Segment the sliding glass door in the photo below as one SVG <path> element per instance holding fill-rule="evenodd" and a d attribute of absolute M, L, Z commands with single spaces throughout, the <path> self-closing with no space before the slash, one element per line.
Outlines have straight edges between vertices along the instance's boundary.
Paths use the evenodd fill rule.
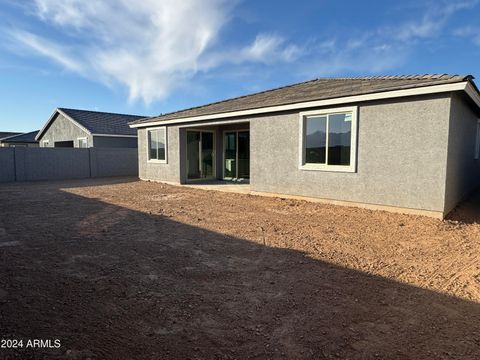
<path fill-rule="evenodd" d="M 224 133 L 224 178 L 229 180 L 234 179 L 249 179 L 249 170 L 250 166 L 249 161 L 250 148 L 249 139 L 249 131 L 228 131 Z"/>
<path fill-rule="evenodd" d="M 189 180 L 200 179 L 207 179 L 215 177 L 215 165 L 214 154 L 215 150 L 214 141 L 214 132 L 210 131 L 201 131 L 187 130 L 187 177 Z"/>
<path fill-rule="evenodd" d="M 187 173 L 188 179 L 197 179 L 201 178 L 200 163 L 200 147 L 199 149 L 200 141 L 200 133 L 192 131 L 187 131 Z"/>
<path fill-rule="evenodd" d="M 236 178 L 237 156 L 236 158 L 237 146 L 237 139 L 236 132 L 226 132 L 224 136 L 224 178 L 230 178 L 228 179 Z"/>
<path fill-rule="evenodd" d="M 200 147 L 201 151 L 201 172 L 203 178 L 211 178 L 215 177 L 214 168 L 214 132 L 201 132 L 201 143 Z"/>
<path fill-rule="evenodd" d="M 249 171 L 250 167 L 249 160 L 250 149 L 249 142 L 249 131 L 242 131 L 237 134 L 238 141 L 237 161 L 238 163 L 237 168 L 238 174 L 237 178 L 242 178 L 249 179 Z"/>

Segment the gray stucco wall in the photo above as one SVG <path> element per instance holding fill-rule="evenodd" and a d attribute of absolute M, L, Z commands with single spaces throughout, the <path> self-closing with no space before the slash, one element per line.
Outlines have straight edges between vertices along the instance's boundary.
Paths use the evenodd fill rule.
<path fill-rule="evenodd" d="M 299 170 L 299 112 L 257 116 L 243 119 L 250 123 L 250 178 L 251 190 L 261 192 L 280 193 L 318 198 L 443 212 L 445 203 L 446 168 L 450 110 L 450 93 L 358 104 L 358 122 L 357 172 L 353 173 Z M 184 151 L 179 152 L 179 146 L 185 130 L 172 125 L 168 130 L 168 164 L 155 164 L 146 162 L 147 142 L 145 129 L 139 130 L 139 152 L 140 178 L 147 179 L 180 182 L 184 181 L 179 159 L 185 157 Z M 217 150 L 217 169 L 222 153 Z"/>
<path fill-rule="evenodd" d="M 61 114 L 57 114 L 56 118 L 54 120 L 46 131 L 40 139 L 40 147 L 44 147 L 43 143 L 44 139 L 49 141 L 48 147 L 54 147 L 54 142 L 67 141 L 74 141 L 74 147 L 78 147 L 78 143 L 77 139 L 86 137 L 88 142 L 88 146 L 91 146 L 92 142 L 92 136 L 76 125 L 71 121 L 67 119 Z"/>
<path fill-rule="evenodd" d="M 93 136 L 93 146 L 97 148 L 137 148 L 137 137 L 119 137 Z"/>
<path fill-rule="evenodd" d="M 447 95 L 384 102 L 368 103 L 359 105 L 357 164 L 357 173 L 349 173 L 299 170 L 299 129 L 300 123 L 298 113 L 266 117 L 251 122 L 251 187 L 254 191 L 282 193 L 336 200 L 436 211 L 443 211 L 448 126 L 450 99 Z"/>
<path fill-rule="evenodd" d="M 468 103 L 464 97 L 458 94 L 453 94 L 452 99 L 448 146 L 448 153 L 447 168 L 446 185 L 445 208 L 447 212 L 451 210 L 467 195 L 480 185 L 480 161 L 474 159 L 475 155 L 475 147 L 477 126 L 477 122 L 480 118 L 480 114 L 474 112 L 472 105 Z"/>
<path fill-rule="evenodd" d="M 139 170 L 139 175 L 140 179 L 149 180 L 157 180 L 180 183 L 181 176 L 180 175 L 180 132 L 178 126 L 172 126 L 167 128 L 167 163 L 152 162 L 148 161 L 148 148 L 147 129 L 139 129 L 138 134 L 138 148 Z"/>

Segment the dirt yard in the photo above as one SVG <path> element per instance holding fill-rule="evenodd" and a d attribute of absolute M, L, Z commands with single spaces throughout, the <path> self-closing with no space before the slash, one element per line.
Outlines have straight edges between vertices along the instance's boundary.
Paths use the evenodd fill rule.
<path fill-rule="evenodd" d="M 452 215 L 452 220 L 443 222 L 433 219 L 289 200 L 208 191 L 137 181 L 86 180 L 69 182 L 5 185 L 0 186 L 0 339 L 60 339 L 61 347 L 57 349 L 0 349 L 2 358 L 133 359 L 309 359 L 333 358 L 364 359 L 480 359 L 480 227 L 474 201 Z"/>

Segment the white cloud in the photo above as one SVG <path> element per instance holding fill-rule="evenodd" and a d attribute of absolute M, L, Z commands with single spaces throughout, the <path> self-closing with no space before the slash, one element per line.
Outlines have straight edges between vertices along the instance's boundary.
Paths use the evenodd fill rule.
<path fill-rule="evenodd" d="M 272 34 L 258 34 L 253 42 L 243 47 L 237 48 L 232 48 L 225 50 L 209 53 L 201 59 L 201 66 L 205 71 L 224 64 L 235 64 L 254 63 L 271 64 L 277 62 L 284 62 L 288 63 L 296 60 L 304 54 L 304 49 L 294 44 L 286 44 L 286 40 L 280 36 Z"/>
<path fill-rule="evenodd" d="M 66 69 L 111 87 L 121 86 L 128 89 L 130 100 L 142 100 L 146 103 L 165 98 L 176 89 L 191 87 L 192 80 L 198 73 L 215 74 L 215 70 L 231 73 L 241 73 L 243 68 L 253 69 L 250 75 L 259 69 L 251 65 L 259 64 L 266 65 L 260 69 L 273 74 L 286 68 L 278 65 L 286 64 L 293 77 L 305 77 L 342 74 L 346 72 L 374 74 L 397 69 L 407 62 L 417 43 L 441 34 L 451 17 L 458 11 L 473 8 L 480 0 L 438 1 L 427 3 L 423 15 L 416 7 L 415 12 L 420 14 L 417 19 L 365 31 L 350 29 L 343 33 L 332 33 L 324 38 L 311 39 L 302 43 L 293 43 L 277 33 L 261 33 L 242 45 L 227 43 L 221 37 L 222 31 L 232 18 L 237 0 L 31 0 L 22 4 L 22 8 L 43 23 L 42 31 L 26 31 L 27 27 L 5 31 L 5 25 L 0 25 L 0 32 L 7 33 L 10 47 L 15 43 L 15 47 L 50 59 Z M 480 45 L 480 31 L 469 29 L 468 34 Z M 251 75 L 251 83 L 255 82 L 255 75 Z M 463 29 L 463 36 L 467 36 L 467 29 Z M 5 46 L 5 38 L 0 41 Z"/>
<path fill-rule="evenodd" d="M 304 73 L 309 73 L 319 76 L 331 76 L 347 72 L 369 74 L 387 73 L 404 65 L 415 51 L 415 47 L 428 39 L 436 37 L 442 33 L 453 15 L 459 11 L 472 8 L 478 4 L 479 0 L 451 0 L 447 1 L 437 1 L 429 4 L 417 19 L 369 30 L 349 37 L 341 41 L 337 39 L 323 42 L 331 45 L 315 51 L 318 59 L 313 61 L 305 68 Z M 480 35 L 473 40 L 480 42 Z M 469 29 L 472 36 L 473 31 Z"/>
<path fill-rule="evenodd" d="M 25 31 L 18 30 L 10 32 L 11 39 L 26 46 L 39 54 L 52 58 L 59 64 L 72 71 L 82 72 L 84 69 L 81 63 L 75 60 L 73 56 L 68 55 L 68 50 L 52 42 Z"/>
<path fill-rule="evenodd" d="M 303 69 L 302 73 L 309 77 L 314 76 L 331 76 L 348 73 L 354 73 L 363 75 L 385 73 L 399 67 L 404 64 L 408 57 L 409 53 L 408 48 L 397 43 L 393 44 L 389 40 L 388 43 L 383 43 L 377 39 L 368 37 L 355 40 L 354 38 L 345 42 L 337 42 L 334 48 L 327 48 L 324 52 L 315 54 L 313 60 Z"/>
<path fill-rule="evenodd" d="M 473 8 L 478 4 L 479 0 L 451 0 L 447 1 L 437 1 L 430 4 L 422 18 L 417 21 L 410 21 L 394 28 L 390 28 L 389 32 L 393 34 L 395 38 L 404 41 L 419 39 L 423 39 L 435 36 L 439 34 L 451 16 L 459 11 Z"/>
<path fill-rule="evenodd" d="M 278 59 L 286 61 L 292 61 L 299 57 L 302 51 L 298 46 L 292 45 L 284 46 L 285 40 L 280 36 L 264 34 L 259 34 L 251 45 L 243 48 L 239 56 L 244 59 L 254 60 L 268 63 Z"/>
<path fill-rule="evenodd" d="M 471 38 L 472 41 L 475 45 L 480 46 L 480 27 L 471 26 L 467 26 L 465 27 L 459 28 L 454 31 L 453 34 L 460 37 L 466 37 Z"/>
<path fill-rule="evenodd" d="M 216 42 L 223 27 L 229 21 L 236 1 L 222 0 L 110 0 L 96 1 L 74 0 L 33 0 L 31 11 L 46 24 L 54 24 L 55 40 L 22 30 L 10 31 L 11 37 L 28 49 L 40 55 L 45 56 L 71 70 L 110 86 L 121 84 L 128 88 L 130 100 L 142 99 L 147 103 L 166 97 L 171 91 L 193 77 L 197 72 L 227 63 L 290 61 L 298 55 L 300 49 L 295 46 L 286 44 L 281 37 L 266 35 L 259 35 L 250 46 L 238 49 L 233 48 L 227 55 L 210 50 Z M 76 44 L 71 47 L 66 44 Z"/>
<path fill-rule="evenodd" d="M 142 99 L 147 103 L 166 96 L 176 83 L 196 71 L 198 58 L 215 40 L 220 30 L 228 19 L 230 7 L 224 0 L 205 0 L 200 2 L 193 0 L 164 0 L 160 1 L 152 0 L 133 1 L 123 0 L 87 1 L 81 0 L 35 0 L 38 17 L 46 22 L 53 20 L 58 30 L 69 32 L 66 41 L 78 40 L 74 57 L 83 67 L 73 69 L 90 78 L 97 78 L 108 84 L 122 84 L 128 87 L 131 100 Z M 70 56 L 60 50 L 63 46 L 44 39 L 43 43 L 51 47 L 43 47 L 41 52 L 29 42 L 22 42 L 39 53 L 58 61 L 59 51 L 63 64 Z"/>

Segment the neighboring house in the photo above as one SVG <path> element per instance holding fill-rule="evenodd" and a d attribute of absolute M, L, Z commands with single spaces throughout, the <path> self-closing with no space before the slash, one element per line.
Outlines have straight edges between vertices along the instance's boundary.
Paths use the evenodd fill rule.
<path fill-rule="evenodd" d="M 251 192 L 284 194 L 317 198 L 330 202 L 443 217 L 480 184 L 480 96 L 471 76 L 431 75 L 352 78 L 327 78 L 314 80 L 133 122 L 130 126 L 138 130 L 139 148 L 139 175 L 141 179 L 181 183 L 193 182 L 198 179 L 250 179 Z"/>
<path fill-rule="evenodd" d="M 36 134 L 37 136 L 39 130 L 30 132 L 14 135 L 1 139 L 0 140 L 0 147 L 38 147 L 38 141 L 35 140 Z"/>
<path fill-rule="evenodd" d="M 9 138 L 9 137 L 21 134 L 22 133 L 14 132 L 0 132 L 0 147 L 4 147 L 2 143 L 2 140 Z"/>
<path fill-rule="evenodd" d="M 128 126 L 129 122 L 145 118 L 141 116 L 91 111 L 61 108 L 57 108 L 53 113 L 45 125 L 39 132 L 35 139 L 40 142 L 40 147 L 53 147 L 88 148 L 90 147 L 137 148 L 137 135 L 136 131 Z"/>

